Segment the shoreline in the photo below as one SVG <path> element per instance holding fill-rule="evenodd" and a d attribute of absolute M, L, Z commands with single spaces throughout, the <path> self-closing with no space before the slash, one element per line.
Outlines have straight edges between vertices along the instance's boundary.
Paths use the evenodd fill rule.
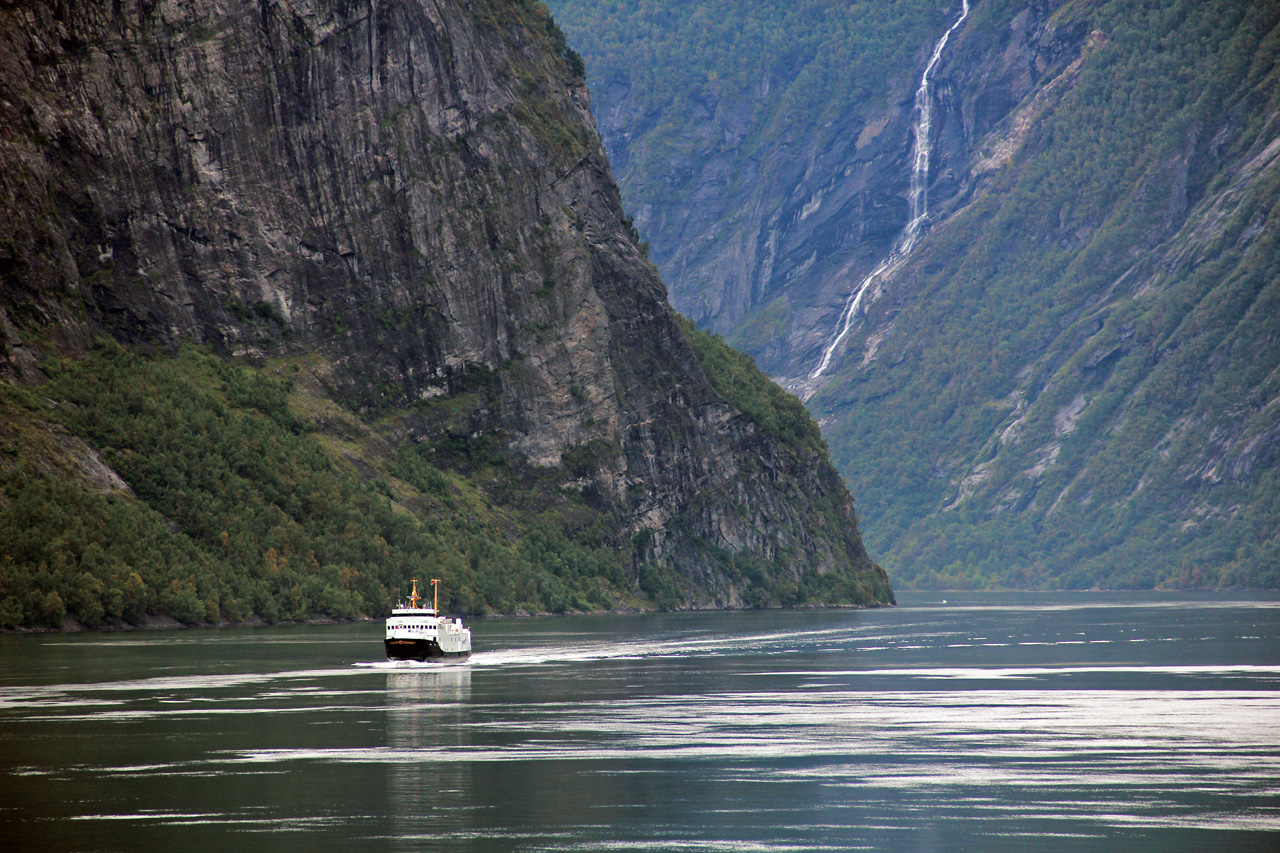
<path fill-rule="evenodd" d="M 63 627 L 18 628 L 0 629 L 0 635 L 122 633 L 199 629 L 224 629 L 305 625 L 380 623 L 385 619 L 377 617 L 361 617 L 341 618 L 318 616 L 302 620 L 284 620 L 268 622 L 258 617 L 246 621 L 186 624 L 166 615 L 149 615 L 144 625 L 118 624 L 87 627 L 73 617 L 65 617 Z M 662 610 L 655 608 L 622 607 L 606 610 L 551 612 L 516 611 L 511 613 L 459 614 L 470 621 L 492 618 L 526 618 L 622 615 L 653 613 L 730 612 L 765 611 L 855 610 L 890 608 L 896 607 L 895 602 L 870 605 L 848 604 L 815 604 L 784 607 L 693 607 Z"/>

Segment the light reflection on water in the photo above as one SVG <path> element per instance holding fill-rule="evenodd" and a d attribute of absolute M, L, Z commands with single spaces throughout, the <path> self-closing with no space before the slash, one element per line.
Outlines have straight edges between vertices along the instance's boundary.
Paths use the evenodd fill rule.
<path fill-rule="evenodd" d="M 478 621 L 475 652 L 468 662 L 409 664 L 371 660 L 381 643 L 379 625 L 310 626 L 163 634 L 0 637 L 0 835 L 23 849 L 238 847 L 244 851 L 319 844 L 357 849 L 544 850 L 1098 850 L 1271 850 L 1280 837 L 1280 600 L 1094 595 L 1073 596 L 955 596 L 891 610 L 662 615 Z"/>

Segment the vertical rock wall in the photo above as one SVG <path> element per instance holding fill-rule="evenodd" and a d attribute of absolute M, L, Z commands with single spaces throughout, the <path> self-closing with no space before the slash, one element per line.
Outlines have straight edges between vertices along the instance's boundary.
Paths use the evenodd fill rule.
<path fill-rule="evenodd" d="M 714 393 L 668 309 L 664 287 L 629 237 L 616 187 L 588 110 L 586 89 L 564 59 L 563 39 L 539 3 L 409 0 L 214 0 L 102 3 L 70 1 L 0 5 L 0 191 L 10 236 L 0 247 L 6 365 L 11 375 L 36 378 L 44 355 L 82 350 L 96 333 L 166 351 L 189 339 L 231 356 L 258 358 L 282 352 L 314 352 L 323 359 L 332 390 L 354 408 L 372 412 L 486 386 L 468 421 L 522 464 L 564 472 L 564 453 L 590 448 L 571 479 L 619 520 L 619 535 L 645 535 L 647 559 L 671 562 L 707 590 L 696 603 L 743 604 L 709 552 L 746 553 L 775 563 L 798 578 L 811 571 L 865 573 L 881 597 L 889 595 L 883 574 L 862 549 L 849 495 L 824 459 L 782 447 Z"/>

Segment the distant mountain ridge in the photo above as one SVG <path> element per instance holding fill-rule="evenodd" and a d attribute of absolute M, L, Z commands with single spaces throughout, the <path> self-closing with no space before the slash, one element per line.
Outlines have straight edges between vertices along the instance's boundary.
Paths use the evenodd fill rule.
<path fill-rule="evenodd" d="M 4 495 L 0 499 L 0 624 L 57 624 L 64 614 L 91 625 L 168 613 L 190 622 L 378 613 L 408 571 L 441 571 L 468 610 L 598 609 L 605 606 L 730 607 L 808 603 L 886 604 L 893 591 L 860 542 L 852 500 L 808 428 L 781 429 L 775 413 L 792 411 L 762 377 L 680 324 L 630 230 L 590 115 L 579 60 L 541 3 L 524 0 L 333 2 L 329 0 L 73 3 L 0 5 L 0 187 L 6 230 L 0 249 Z M 59 532 L 71 504 L 86 521 Z M 127 548 L 111 538 L 111 528 L 130 531 Z M 237 368 L 208 362 L 209 353 L 236 360 Z"/>
<path fill-rule="evenodd" d="M 1280 584 L 1280 386 L 1280 276 L 1275 203 L 1280 192 L 1280 6 L 1270 3 L 1097 0 L 979 0 L 947 46 L 936 71 L 928 230 L 908 259 L 871 288 L 821 384 L 807 388 L 838 467 L 862 500 L 866 535 L 901 583 L 925 586 L 1275 586 Z M 838 4 L 811 1 L 768 11 L 724 0 L 680 6 L 642 1 L 630 17 L 620 4 L 561 0 L 552 7 L 585 61 L 604 138 L 618 164 L 625 198 L 681 310 L 750 352 L 780 381 L 803 388 L 855 287 L 888 253 L 907 220 L 913 93 L 932 48 L 959 13 L 960 3 Z M 729 67 L 751 68 L 755 77 L 723 79 Z M 646 62 L 633 72 L 622 63 L 639 55 Z"/>

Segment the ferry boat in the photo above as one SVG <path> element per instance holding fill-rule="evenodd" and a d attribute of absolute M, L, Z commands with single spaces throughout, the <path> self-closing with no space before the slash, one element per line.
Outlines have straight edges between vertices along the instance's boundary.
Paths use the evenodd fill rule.
<path fill-rule="evenodd" d="M 471 631 L 463 626 L 461 620 L 438 616 L 438 578 L 430 581 L 434 591 L 433 607 L 420 607 L 421 597 L 418 593 L 418 579 L 411 579 L 412 591 L 406 602 L 398 603 L 386 621 L 385 649 L 388 660 L 408 660 L 423 661 L 429 658 L 464 657 L 471 653 Z"/>

